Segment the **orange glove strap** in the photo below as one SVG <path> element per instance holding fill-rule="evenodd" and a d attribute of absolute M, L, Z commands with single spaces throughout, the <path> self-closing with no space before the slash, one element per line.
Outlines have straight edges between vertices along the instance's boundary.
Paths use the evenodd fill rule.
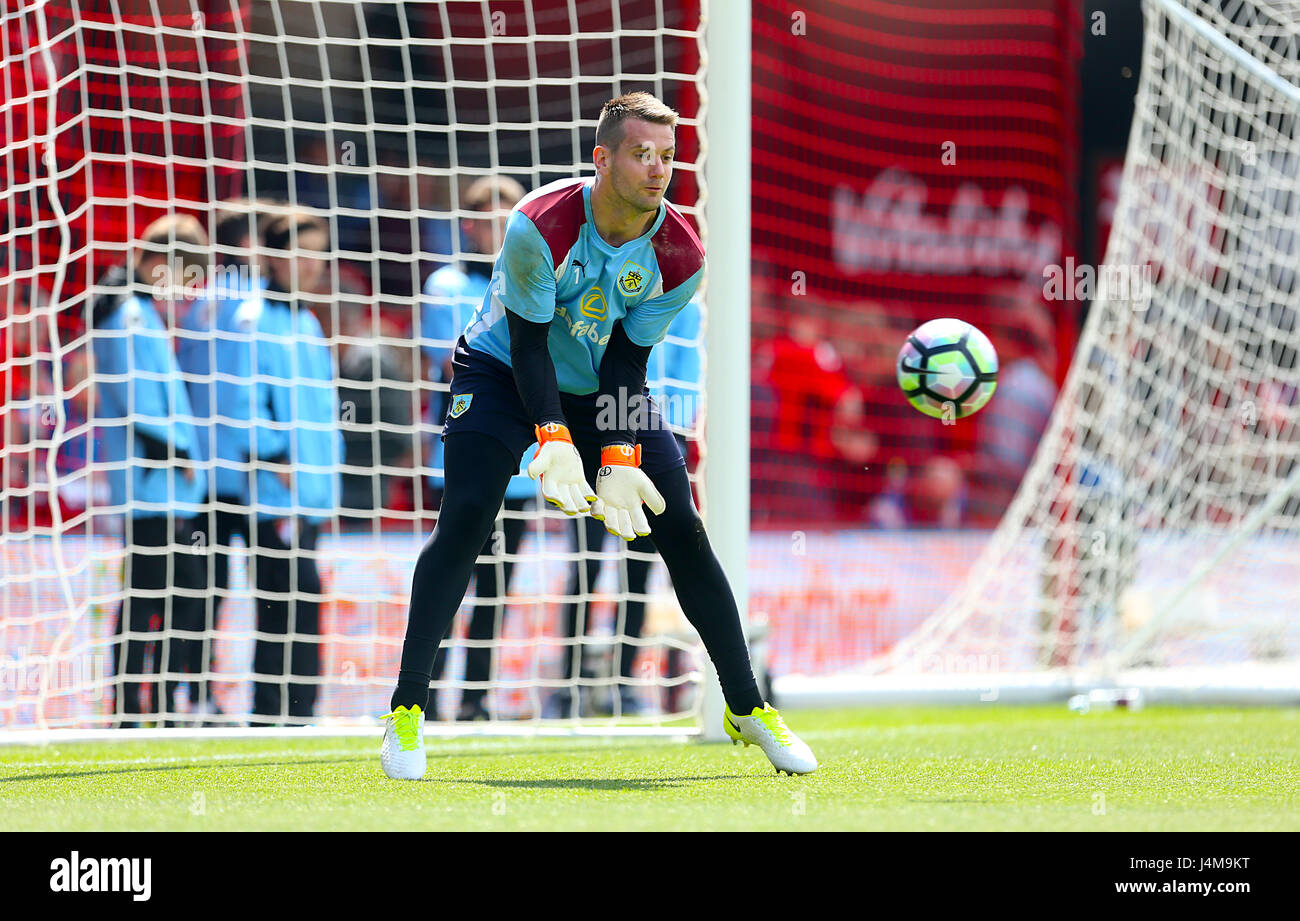
<path fill-rule="evenodd" d="M 542 426 L 535 425 L 535 434 L 539 447 L 549 442 L 558 441 L 573 444 L 570 433 L 566 426 L 560 423 L 552 422 Z"/>
<path fill-rule="evenodd" d="M 610 466 L 617 465 L 639 467 L 641 463 L 641 445 L 630 446 L 623 444 L 607 445 L 602 449 L 600 462 L 602 466 Z"/>

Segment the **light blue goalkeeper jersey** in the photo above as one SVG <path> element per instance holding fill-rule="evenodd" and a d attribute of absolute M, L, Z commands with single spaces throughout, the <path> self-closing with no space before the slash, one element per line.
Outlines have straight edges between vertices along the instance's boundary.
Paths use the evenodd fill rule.
<path fill-rule="evenodd" d="M 600 363 L 614 324 L 620 318 L 631 342 L 648 347 L 662 342 L 673 319 L 693 297 L 703 275 L 704 251 L 691 225 L 665 201 L 648 233 L 617 247 L 607 244 L 596 231 L 590 209 L 591 180 L 567 179 L 546 185 L 524 198 L 512 212 L 489 286 L 465 334 L 468 346 L 510 365 L 510 347 L 506 308 L 533 322 L 551 322 L 549 345 L 560 392 L 589 395 L 598 389 Z"/>
<path fill-rule="evenodd" d="M 454 266 L 446 266 L 431 274 L 424 285 L 424 297 L 421 308 L 421 347 L 429 359 L 431 380 L 442 381 L 444 365 L 451 359 L 456 340 L 471 322 L 490 282 L 486 275 L 466 272 Z M 527 466 L 535 456 L 536 444 L 526 451 L 520 463 L 521 473 L 511 477 L 504 498 L 520 500 L 534 497 L 538 490 L 538 484 L 526 474 Z M 443 446 L 441 438 L 435 436 L 431 442 L 428 464 L 435 472 L 429 475 L 428 481 L 433 488 L 443 488 Z M 430 402 L 430 424 L 442 425 L 447 404 L 440 392 Z"/>

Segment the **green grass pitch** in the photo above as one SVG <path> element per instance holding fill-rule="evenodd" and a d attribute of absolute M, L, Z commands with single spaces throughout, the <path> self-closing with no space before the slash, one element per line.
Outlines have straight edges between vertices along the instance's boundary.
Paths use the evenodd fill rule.
<path fill-rule="evenodd" d="M 787 712 L 787 721 L 817 752 L 823 767 L 812 777 L 778 777 L 757 748 L 661 740 L 428 738 L 430 772 L 421 783 L 387 781 L 379 768 L 376 739 L 300 739 L 145 742 L 0 748 L 0 827 L 9 830 L 648 830 L 1300 830 L 1300 709 L 1155 709 L 1075 715 L 1061 707 L 987 707 Z"/>

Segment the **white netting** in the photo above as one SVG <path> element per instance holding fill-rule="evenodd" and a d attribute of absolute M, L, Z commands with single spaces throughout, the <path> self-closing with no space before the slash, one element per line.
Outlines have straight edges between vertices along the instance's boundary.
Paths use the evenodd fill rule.
<path fill-rule="evenodd" d="M 468 222 L 508 210 L 497 195 L 480 210 L 465 200 L 478 178 L 510 176 L 529 190 L 561 177 L 589 175 L 596 117 L 607 98 L 636 89 L 650 90 L 680 112 L 676 172 L 667 197 L 700 225 L 704 4 L 607 0 L 413 3 L 48 0 L 6 5 L 0 16 L 4 74 L 0 105 L 0 469 L 0 727 L 113 726 L 126 654 L 140 657 L 128 670 L 152 676 L 139 698 L 145 722 L 176 716 L 218 724 L 350 721 L 383 713 L 397 673 L 413 559 L 436 519 L 440 455 L 433 444 L 449 385 L 441 363 L 478 296 L 428 281 L 436 271 L 477 262 Z M 491 596 L 471 588 L 453 632 L 439 696 L 444 716 L 458 712 L 469 648 L 491 648 L 485 705 L 495 719 L 542 718 L 555 690 L 569 690 L 585 716 L 644 714 L 652 725 L 696 712 L 700 657 L 657 559 L 604 542 L 596 582 L 575 573 L 581 545 L 571 522 L 528 499 L 509 502 L 484 562 L 497 578 Z M 156 217 L 193 214 L 210 239 L 210 282 L 197 302 L 181 297 L 144 322 L 121 278 L 111 275 Z M 285 444 L 261 443 L 255 487 L 269 503 L 281 477 L 332 479 L 339 494 L 320 506 L 294 485 L 285 524 L 229 530 L 241 508 L 220 493 L 232 469 L 230 439 L 248 438 L 260 393 L 281 409 L 261 427 Z M 263 333 L 251 367 L 223 364 L 249 328 L 239 305 L 262 300 L 258 279 L 278 273 L 306 306 L 285 329 Z M 675 421 L 694 443 L 700 373 L 662 355 L 652 361 L 652 387 L 679 402 Z M 328 228 L 328 258 L 318 279 L 308 258 L 318 242 L 300 223 L 283 246 L 256 240 L 287 212 L 319 216 Z M 335 429 L 343 434 L 337 465 L 301 455 L 304 444 Z M 126 638 L 138 643 L 114 646 L 118 610 L 128 596 L 146 602 Z M 671 330 L 667 347 L 697 354 L 703 326 Z M 466 612 L 486 607 L 492 627 L 466 639 Z M 125 417 L 125 456 L 116 458 L 104 432 Z M 641 636 L 628 635 L 628 603 L 646 605 Z M 567 635 L 565 604 L 580 602 L 578 637 Z M 565 677 L 562 658 L 576 645 L 584 654 L 573 677 Z M 188 415 L 222 423 L 178 435 Z M 112 476 L 133 485 L 130 503 L 115 500 Z M 175 257 L 178 230 L 148 250 Z M 269 692 L 270 712 L 253 717 L 258 686 Z M 335 413 L 332 426 L 311 415 L 328 398 Z M 141 524 L 145 490 L 159 514 Z M 314 559 L 322 584 L 316 593 L 304 560 Z M 179 684 L 173 697 L 157 669 Z"/>
<path fill-rule="evenodd" d="M 1063 394 L 1029 475 L 966 586 L 914 635 L 877 663 L 879 672 L 973 673 L 989 689 L 1043 669 L 1058 675 L 1114 675 L 1140 667 L 1150 683 L 1269 684 L 1277 667 L 1290 668 L 1290 693 L 1300 686 L 1300 583 L 1295 574 L 1300 555 L 1300 274 L 1300 19 L 1294 6 L 1268 3 L 1186 4 L 1162 0 L 1147 3 L 1145 49 L 1135 119 L 1105 265 L 1125 272 L 1094 302 Z"/>

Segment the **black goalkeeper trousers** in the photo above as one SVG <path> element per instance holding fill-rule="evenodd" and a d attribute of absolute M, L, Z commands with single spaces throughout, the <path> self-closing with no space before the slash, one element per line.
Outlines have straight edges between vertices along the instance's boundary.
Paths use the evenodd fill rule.
<path fill-rule="evenodd" d="M 490 534 L 479 553 L 480 562 L 475 565 L 475 605 L 470 615 L 468 639 L 475 641 L 490 641 L 497 637 L 504 623 L 507 596 L 513 569 L 513 557 L 518 553 L 526 528 L 526 521 L 520 515 L 529 500 L 505 499 L 504 509 L 514 514 L 501 516 L 498 521 L 499 529 Z M 465 682 L 480 685 L 465 688 L 462 694 L 462 706 L 483 703 L 486 693 L 485 685 L 495 673 L 495 648 L 475 645 L 466 649 Z M 432 679 L 440 680 L 445 669 L 446 647 L 440 645 L 433 664 Z"/>
<path fill-rule="evenodd" d="M 479 432 L 462 432 L 445 437 L 445 489 L 437 525 L 419 555 L 413 576 L 410 609 L 397 688 L 391 700 L 392 707 L 417 705 L 426 710 L 434 656 L 466 592 L 480 550 L 492 529 L 509 480 L 517 469 L 517 460 L 503 443 Z M 651 538 L 667 567 L 684 614 L 700 636 L 716 668 L 725 697 L 733 712 L 748 713 L 762 703 L 753 674 L 734 597 L 693 503 L 685 466 L 650 477 L 667 504 L 664 514 L 655 516 L 646 509 L 652 531 Z M 588 482 L 594 485 L 599 468 L 599 445 L 578 445 Z"/>

